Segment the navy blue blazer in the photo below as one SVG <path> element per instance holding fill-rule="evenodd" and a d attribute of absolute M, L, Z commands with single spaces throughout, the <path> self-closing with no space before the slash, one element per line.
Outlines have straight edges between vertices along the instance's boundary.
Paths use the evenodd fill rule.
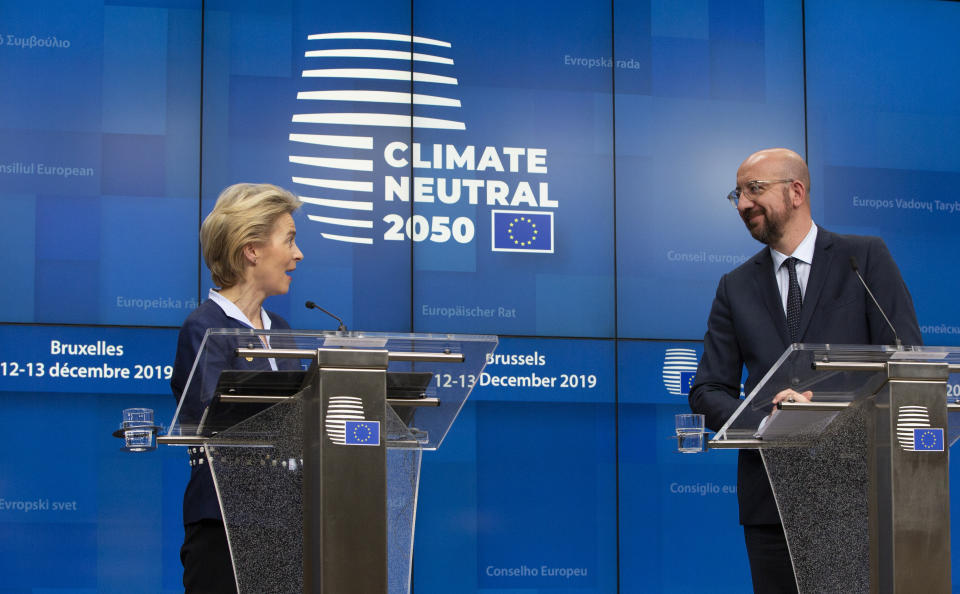
<path fill-rule="evenodd" d="M 249 328 L 233 318 L 228 317 L 215 302 L 207 300 L 188 316 L 180 330 L 176 355 L 170 384 L 174 395 L 179 403 L 204 336 L 207 330 L 212 328 L 245 329 Z M 197 372 L 211 376 L 206 382 L 194 381 L 191 385 L 191 392 L 180 413 L 181 423 L 197 425 L 213 394 L 196 394 L 192 392 L 204 383 L 212 390 L 221 371 L 225 369 L 270 370 L 269 360 L 265 359 L 253 359 L 249 361 L 233 356 L 233 349 L 246 344 L 235 344 L 228 348 L 208 350 L 205 366 Z M 218 520 L 222 518 L 211 474 L 208 465 L 204 464 L 192 467 L 183 502 L 183 522 L 187 524 L 206 519 Z M 281 317 L 268 311 L 272 330 L 290 329 L 289 324 Z M 301 369 L 299 360 L 276 359 L 278 369 Z"/>
<path fill-rule="evenodd" d="M 703 353 L 689 397 L 692 412 L 705 414 L 708 428 L 716 431 L 731 417 L 741 402 L 739 398 L 742 370 L 745 365 L 748 375 L 744 383 L 745 394 L 749 394 L 790 344 L 785 315 L 769 249 L 764 248 L 745 263 L 721 278 L 709 317 Z M 800 342 L 844 344 L 895 344 L 894 335 L 850 267 L 850 257 L 854 256 L 869 287 L 884 309 L 905 345 L 921 345 L 922 340 L 911 296 L 889 251 L 881 238 L 834 234 L 819 226 L 813 260 L 802 307 Z M 738 462 L 738 495 L 741 525 L 779 524 L 780 520 L 759 452 L 741 449 Z"/>

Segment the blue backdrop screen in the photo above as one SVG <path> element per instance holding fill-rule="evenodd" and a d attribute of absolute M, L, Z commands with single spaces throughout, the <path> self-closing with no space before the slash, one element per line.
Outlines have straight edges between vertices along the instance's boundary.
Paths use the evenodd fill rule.
<path fill-rule="evenodd" d="M 415 567 L 418 590 L 472 592 L 507 590 L 546 592 L 560 587 L 585 592 L 607 592 L 615 590 L 616 571 L 616 421 L 613 341 L 503 338 L 495 354 L 499 357 L 487 366 L 467 406 L 439 451 L 424 453 L 420 506 L 426 513 L 419 515 L 415 556 L 432 561 Z M 508 387 L 514 378 L 528 378 L 530 387 Z"/>
<path fill-rule="evenodd" d="M 112 433 L 125 406 L 151 406 L 165 424 L 173 414 L 168 382 L 179 323 L 206 295 L 211 281 L 199 258 L 198 227 L 225 186 L 247 180 L 290 187 L 305 202 L 295 216 L 303 259 L 289 292 L 265 303 L 297 328 L 334 328 L 335 322 L 301 305 L 311 299 L 362 331 L 499 333 L 501 358 L 493 360 L 440 451 L 424 454 L 414 574 L 416 592 L 534 592 L 745 591 L 750 581 L 736 511 L 734 453 L 682 456 L 672 449 L 672 416 L 686 409 L 685 383 L 696 364 L 709 307 L 720 277 L 759 250 L 726 200 L 740 162 L 759 147 L 784 146 L 805 154 L 811 167 L 813 219 L 834 232 L 879 235 L 887 242 L 912 292 L 927 344 L 956 344 L 960 331 L 952 266 L 960 200 L 960 96 L 957 2 L 718 1 L 496 2 L 454 6 L 433 0 L 332 2 L 242 0 L 9 0 L 0 5 L 0 204 L 9 221 L 0 237 L 0 374 L 1 430 L 15 445 L 0 453 L 0 591 L 79 591 L 179 591 L 180 501 L 188 467 L 182 451 L 169 448 L 138 457 L 121 454 Z M 690 571 L 690 534 L 720 555 L 697 550 L 695 571 Z M 533 388 L 510 387 L 517 377 L 537 378 Z"/>
<path fill-rule="evenodd" d="M 7 445 L 0 453 L 0 572 L 4 574 L 3 588 L 12 591 L 76 591 L 129 592 L 132 583 L 151 591 L 177 591 L 181 573 L 178 551 L 184 535 L 179 523 L 182 495 L 189 472 L 186 454 L 181 448 L 165 448 L 136 457 L 120 450 L 121 442 L 110 434 L 120 425 L 122 408 L 143 406 L 154 409 L 156 422 L 168 425 L 173 416 L 174 400 L 169 391 L 171 352 L 177 338 L 173 330 L 39 326 L 0 326 L 0 397 L 5 413 L 0 416 L 0 427 Z"/>
<path fill-rule="evenodd" d="M 884 3 L 882 12 L 867 2 L 841 9 L 830 2 L 807 2 L 808 63 L 809 162 L 814 180 L 814 214 L 815 219 L 834 231 L 880 235 L 886 240 L 912 292 L 925 342 L 929 344 L 956 344 L 960 333 L 960 316 L 951 297 L 960 288 L 956 275 L 930 273 L 950 270 L 954 261 L 956 230 L 960 216 L 954 184 L 960 179 L 960 148 L 949 140 L 960 134 L 960 79 L 942 74 L 960 65 L 960 54 L 942 43 L 960 22 L 958 4 L 948 2 Z"/>
<path fill-rule="evenodd" d="M 12 91 L 0 97 L 0 125 L 4 139 L 0 144 L 0 202 L 16 219 L 0 241 L 11 282 L 0 296 L 4 322 L 141 324 L 178 324 L 196 304 L 197 181 L 199 177 L 200 2 L 157 2 L 148 7 L 96 2 L 12 2 L 4 3 L 0 77 Z"/>
<path fill-rule="evenodd" d="M 799 3 L 768 3 L 747 0 L 730 3 L 702 2 L 679 8 L 671 3 L 616 2 L 615 55 L 648 65 L 644 69 L 614 68 L 616 95 L 616 165 L 618 332 L 621 337 L 664 338 L 701 338 L 719 276 L 743 262 L 761 247 L 748 236 L 738 216 L 724 197 L 734 187 L 737 167 L 746 156 L 761 147 L 786 146 L 803 154 L 804 134 L 802 27 Z M 635 59 L 648 51 L 648 60 Z"/>

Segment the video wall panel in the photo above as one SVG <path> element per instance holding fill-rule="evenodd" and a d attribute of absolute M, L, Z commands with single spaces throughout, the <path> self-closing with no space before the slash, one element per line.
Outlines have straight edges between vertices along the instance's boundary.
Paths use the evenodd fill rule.
<path fill-rule="evenodd" d="M 616 592 L 616 440 L 614 366 L 615 342 L 604 340 L 503 338 L 483 374 L 479 378 L 470 400 L 440 449 L 423 455 L 415 553 L 414 578 L 417 592 L 489 592 L 500 591 L 551 592 L 558 588 L 579 592 Z"/>
<path fill-rule="evenodd" d="M 689 411 L 687 396 L 689 382 L 696 370 L 696 362 L 702 353 L 701 342 L 618 341 L 618 452 L 620 547 L 620 586 L 622 592 L 690 592 L 707 590 L 734 594 L 752 589 L 741 527 L 738 523 L 736 468 L 738 454 L 734 451 L 711 451 L 704 455 L 680 454 L 676 448 L 674 415 Z"/>
<path fill-rule="evenodd" d="M 0 327 L 0 431 L 4 435 L 0 458 L 0 567 L 3 577 L 3 589 L 11 591 L 65 591 L 128 592 L 132 590 L 158 592 L 182 592 L 179 546 L 182 541 L 181 502 L 189 471 L 184 448 L 163 448 L 140 456 L 121 451 L 122 441 L 110 435 L 119 425 L 124 407 L 152 407 L 157 423 L 168 425 L 173 416 L 175 402 L 168 388 L 176 331 L 153 329 L 4 325 Z"/>
<path fill-rule="evenodd" d="M 762 247 L 751 238 L 725 196 L 735 185 L 736 169 L 747 154 L 764 147 L 785 146 L 804 153 L 802 30 L 800 2 L 739 1 L 722 3 L 614 2 L 614 47 L 615 129 L 618 331 L 620 337 L 702 339 L 709 308 L 720 276 L 746 260 Z"/>
<path fill-rule="evenodd" d="M 614 334 L 612 135 L 611 77 L 608 69 L 599 66 L 610 49 L 611 13 L 604 3 L 496 2 L 480 4 L 467 11 L 452 11 L 446 2 L 417 2 L 414 11 L 414 35 L 449 43 L 450 47 L 432 52 L 452 59 L 442 72 L 457 80 L 449 86 L 414 80 L 414 94 L 455 99 L 457 107 L 437 107 L 414 103 L 413 151 L 419 149 L 419 159 L 405 151 L 413 164 L 413 186 L 423 183 L 423 191 L 413 197 L 413 219 L 433 228 L 423 241 L 414 236 L 414 323 L 416 330 L 603 337 Z M 451 237 L 435 228 L 449 218 L 453 225 Z M 419 118 L 443 119 L 443 123 L 417 123 Z M 415 72 L 427 69 L 414 62 Z"/>
<path fill-rule="evenodd" d="M 960 149 L 953 140 L 960 132 L 960 78 L 943 75 L 960 67 L 960 53 L 951 41 L 960 26 L 960 5 L 950 2 L 885 2 L 882 12 L 871 2 L 848 3 L 841 7 L 829 2 L 807 1 L 808 101 L 810 164 L 813 181 L 814 219 L 836 232 L 878 235 L 885 239 L 911 291 L 926 344 L 955 345 L 960 337 L 960 316 L 952 296 L 960 289 L 960 280 L 952 273 L 958 252 L 956 242 L 960 211 L 956 188 L 960 178 Z"/>
<path fill-rule="evenodd" d="M 0 79 L 9 82 L 0 100 L 0 203 L 14 218 L 3 238 L 0 262 L 12 273 L 9 287 L 0 294 L 4 322 L 140 324 L 177 324 L 196 306 L 196 190 L 198 181 L 200 2 L 156 2 L 149 6 L 122 3 L 41 1 L 4 3 L 0 48 Z"/>
<path fill-rule="evenodd" d="M 273 300 L 270 308 L 284 316 L 295 327 L 336 328 L 336 323 L 304 309 L 303 303 L 310 299 L 344 319 L 348 327 L 385 331 L 410 331 L 410 246 L 404 241 L 373 241 L 374 229 L 382 235 L 385 226 L 372 206 L 382 204 L 383 185 L 371 168 L 390 140 L 410 138 L 409 101 L 387 104 L 408 116 L 401 122 L 383 118 L 369 124 L 370 97 L 347 96 L 368 79 L 375 83 L 367 92 L 396 93 L 409 88 L 409 59 L 353 57 L 351 49 L 384 52 L 410 51 L 408 46 L 389 40 L 346 40 L 332 48 L 323 35 L 368 31 L 410 35 L 410 5 L 388 1 L 335 4 L 309 2 L 271 3 L 206 2 L 209 25 L 205 32 L 204 174 L 203 211 L 206 215 L 222 188 L 241 181 L 269 182 L 288 188 L 302 198 L 304 205 L 296 217 L 298 245 L 304 253 L 289 294 Z M 406 80 L 366 78 L 386 69 Z M 210 279 L 204 278 L 203 293 L 209 288 Z"/>

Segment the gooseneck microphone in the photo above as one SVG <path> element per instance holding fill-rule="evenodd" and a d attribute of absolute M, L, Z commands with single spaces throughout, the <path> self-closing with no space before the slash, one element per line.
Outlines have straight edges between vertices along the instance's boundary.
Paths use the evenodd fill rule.
<path fill-rule="evenodd" d="M 347 331 L 346 327 L 343 323 L 342 319 L 321 307 L 312 301 L 305 301 L 305 307 L 309 309 L 316 309 L 324 313 L 333 318 L 337 321 L 339 325 L 337 329 L 339 331 Z"/>
<path fill-rule="evenodd" d="M 850 256 L 850 264 L 852 269 L 859 279 L 861 283 L 881 314 L 893 333 L 895 338 L 897 348 L 902 348 L 902 343 L 893 325 L 876 299 L 860 273 L 857 261 L 855 256 Z"/>

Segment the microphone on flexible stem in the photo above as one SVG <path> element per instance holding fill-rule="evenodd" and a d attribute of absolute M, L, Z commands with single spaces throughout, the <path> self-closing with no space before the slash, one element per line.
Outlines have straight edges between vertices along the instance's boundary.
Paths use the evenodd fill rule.
<path fill-rule="evenodd" d="M 312 301 L 305 301 L 305 307 L 309 309 L 315 309 L 319 310 L 324 313 L 333 318 L 337 321 L 339 325 L 337 329 L 339 331 L 347 331 L 346 327 L 343 323 L 342 319 L 321 307 Z"/>
<path fill-rule="evenodd" d="M 863 286 L 890 328 L 894 335 L 897 347 L 902 349 L 902 344 L 894 327 L 873 294 L 860 273 L 857 261 L 855 256 L 850 256 L 850 264 L 852 269 L 855 273 Z"/>

